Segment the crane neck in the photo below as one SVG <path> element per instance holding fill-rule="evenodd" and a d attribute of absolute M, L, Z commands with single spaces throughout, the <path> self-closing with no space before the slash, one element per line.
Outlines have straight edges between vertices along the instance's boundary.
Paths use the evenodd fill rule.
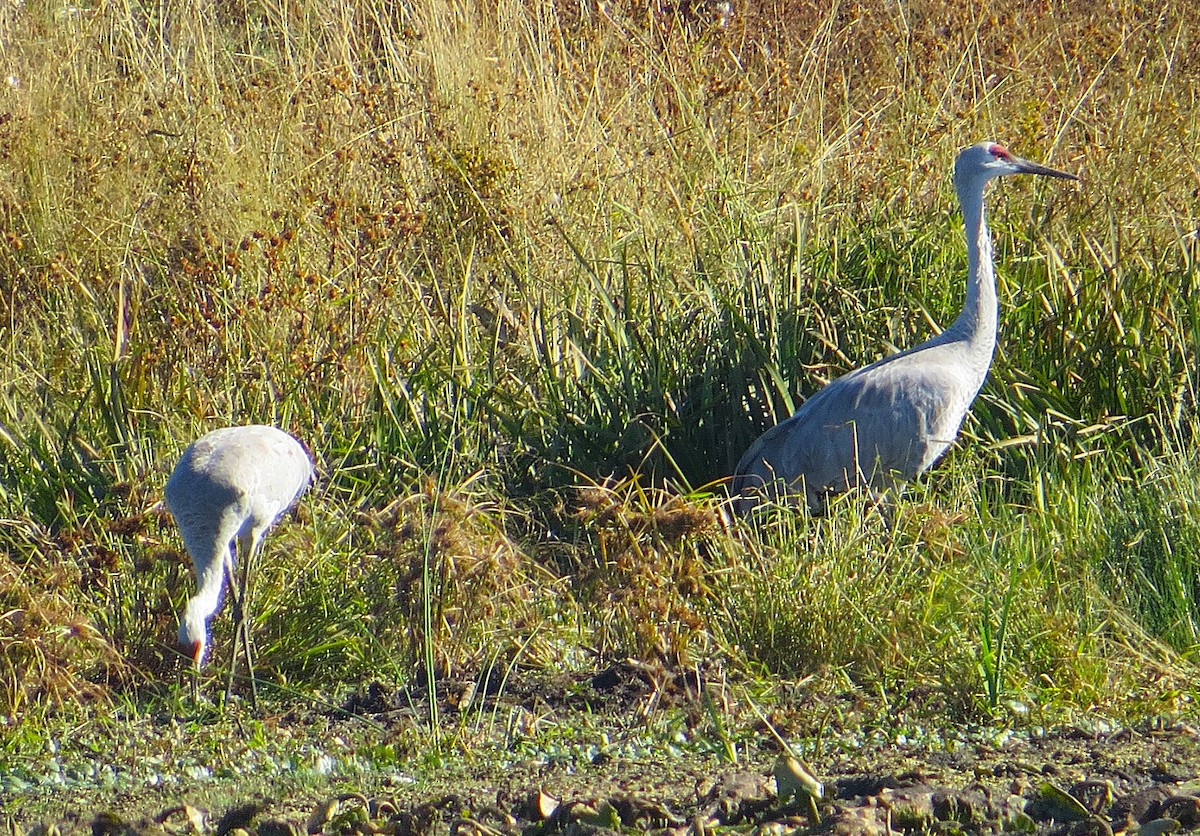
<path fill-rule="evenodd" d="M 983 201 L 984 181 L 970 181 L 956 185 L 963 215 L 968 257 L 968 275 L 964 306 L 955 321 L 944 333 L 949 339 L 960 340 L 967 344 L 972 353 L 986 358 L 988 364 L 995 349 L 998 314 L 998 309 L 991 239 L 985 216 Z"/>
<path fill-rule="evenodd" d="M 204 563 L 202 568 L 198 567 L 197 578 L 197 592 L 187 603 L 187 615 L 206 621 L 212 617 L 221 606 L 226 574 L 226 554 L 229 548 L 228 544 L 220 545 L 214 543 L 211 556 Z"/>

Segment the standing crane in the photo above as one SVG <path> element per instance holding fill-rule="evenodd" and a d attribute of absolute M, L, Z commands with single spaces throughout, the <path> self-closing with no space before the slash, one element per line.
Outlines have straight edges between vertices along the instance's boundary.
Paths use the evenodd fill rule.
<path fill-rule="evenodd" d="M 996 340 L 998 313 L 991 239 L 984 214 L 983 197 L 987 181 L 1005 175 L 1028 174 L 1076 180 L 1076 176 L 1016 157 L 998 143 L 984 142 L 962 149 L 955 162 L 954 183 L 963 214 L 968 254 L 966 301 L 955 321 L 940 334 L 914 347 L 882 359 L 836 379 L 814 394 L 792 416 L 760 435 L 739 461 L 731 487 L 736 513 L 745 514 L 762 501 L 806 502 L 810 513 L 822 513 L 828 496 L 856 488 L 865 488 L 878 496 L 898 489 L 931 466 L 955 440 L 968 409 L 981 388 L 992 361 Z"/>
<path fill-rule="evenodd" d="M 198 696 L 199 673 L 210 645 L 209 622 L 220 608 L 227 579 L 235 628 L 226 696 L 232 691 L 240 639 L 250 680 L 252 703 L 257 703 L 249 635 L 245 619 L 248 583 L 253 561 L 267 530 L 295 503 L 313 480 L 313 463 L 304 445 L 290 434 L 271 426 L 251 425 L 217 429 L 201 437 L 186 449 L 165 486 L 165 501 L 179 527 L 192 562 L 198 591 L 188 602 L 179 626 L 178 642 L 194 662 L 193 695 Z M 240 578 L 235 568 L 238 557 L 242 564 Z"/>

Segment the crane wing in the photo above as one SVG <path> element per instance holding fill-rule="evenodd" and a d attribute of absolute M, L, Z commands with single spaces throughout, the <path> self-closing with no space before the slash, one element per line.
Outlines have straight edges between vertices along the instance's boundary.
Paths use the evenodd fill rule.
<path fill-rule="evenodd" d="M 931 465 L 952 442 L 975 392 L 946 379 L 945 367 L 932 356 L 897 355 L 838 379 L 814 395 L 792 416 L 762 435 L 739 462 L 733 489 L 753 504 L 760 498 L 805 497 L 811 511 L 820 512 L 827 496 L 863 485 L 880 491 L 912 478 Z"/>

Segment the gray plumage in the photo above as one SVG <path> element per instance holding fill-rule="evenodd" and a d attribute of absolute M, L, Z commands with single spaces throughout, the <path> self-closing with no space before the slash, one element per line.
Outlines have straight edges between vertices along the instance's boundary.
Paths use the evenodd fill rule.
<path fill-rule="evenodd" d="M 179 642 L 193 660 L 197 672 L 203 663 L 209 644 L 209 622 L 220 607 L 227 578 L 234 603 L 235 647 L 240 633 L 246 652 L 248 668 L 251 664 L 243 608 L 247 572 L 266 532 L 299 498 L 313 479 L 313 464 L 305 447 L 288 433 L 270 426 L 251 425 L 217 429 L 196 440 L 183 454 L 166 485 L 165 500 L 180 529 L 195 572 L 198 592 L 187 603 L 179 628 Z M 235 557 L 243 561 L 241 581 L 236 580 Z"/>
<path fill-rule="evenodd" d="M 747 451 L 739 463 L 731 486 L 737 513 L 745 513 L 764 500 L 805 501 L 811 513 L 821 513 L 828 496 L 861 486 L 879 494 L 898 488 L 931 466 L 955 440 L 968 409 L 985 381 L 995 348 L 998 315 L 991 241 L 985 218 L 982 195 L 988 181 L 1000 176 L 1023 173 L 1070 179 L 1078 177 L 1018 158 L 996 143 L 983 142 L 960 151 L 955 164 L 954 183 L 963 214 L 968 250 L 968 274 L 965 305 L 953 324 L 932 339 L 838 378 L 813 395 L 789 418 L 767 431 Z"/>

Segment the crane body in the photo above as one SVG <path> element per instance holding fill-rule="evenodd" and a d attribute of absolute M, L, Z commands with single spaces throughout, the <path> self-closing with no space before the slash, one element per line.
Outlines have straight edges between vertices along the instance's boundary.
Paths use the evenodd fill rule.
<path fill-rule="evenodd" d="M 228 580 L 235 625 L 234 645 L 228 678 L 231 686 L 236 665 L 238 639 L 242 641 L 254 695 L 250 645 L 245 618 L 245 598 L 251 564 L 267 531 L 301 496 L 313 479 L 313 463 L 304 445 L 285 431 L 270 426 L 250 425 L 217 429 L 203 436 L 186 449 L 164 488 L 166 503 L 178 525 L 192 561 L 198 591 L 187 603 L 179 627 L 178 643 L 190 655 L 197 675 L 206 657 L 210 641 L 209 622 L 221 606 L 225 585 Z M 241 561 L 240 579 L 236 568 Z"/>
<path fill-rule="evenodd" d="M 963 212 L 968 252 L 968 275 L 965 304 L 954 322 L 936 337 L 838 378 L 813 395 L 790 417 L 761 435 L 740 459 L 732 484 L 735 512 L 745 513 L 764 501 L 805 502 L 811 513 L 821 513 L 829 496 L 860 487 L 877 494 L 896 490 L 931 466 L 954 441 L 973 400 L 983 385 L 995 351 L 998 314 L 991 240 L 984 213 L 983 194 L 986 183 L 995 177 L 1022 173 L 1069 179 L 1076 176 L 1018 158 L 996 143 L 985 142 L 963 149 L 955 163 L 955 186 Z"/>

